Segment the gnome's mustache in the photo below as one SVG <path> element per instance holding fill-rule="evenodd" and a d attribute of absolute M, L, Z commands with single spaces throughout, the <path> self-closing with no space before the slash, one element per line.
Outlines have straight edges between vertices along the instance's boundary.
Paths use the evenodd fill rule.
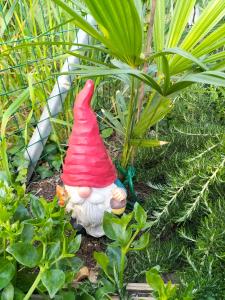
<path fill-rule="evenodd" d="M 70 195 L 74 195 L 70 198 L 69 202 L 73 202 L 71 203 L 77 205 L 82 205 L 85 201 L 93 204 L 96 205 L 103 203 L 105 200 L 110 198 L 110 195 L 112 191 L 114 184 L 111 185 L 105 188 L 92 188 L 90 196 L 89 196 L 86 198 L 81 197 L 75 187 L 66 186 L 66 188 Z"/>

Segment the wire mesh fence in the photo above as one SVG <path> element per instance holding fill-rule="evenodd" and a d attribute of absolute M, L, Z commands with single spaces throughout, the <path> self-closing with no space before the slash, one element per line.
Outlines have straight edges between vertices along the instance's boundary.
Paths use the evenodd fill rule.
<path fill-rule="evenodd" d="M 44 119 L 40 120 L 41 113 L 51 100 L 51 93 L 54 86 L 58 81 L 58 75 L 63 65 L 68 58 L 69 42 L 76 41 L 78 29 L 73 26 L 72 22 L 68 22 L 68 18 L 51 0 L 32 0 L 28 1 L 24 0 L 8 0 L 0 3 L 0 44 L 1 52 L 6 54 L 0 56 L 0 121 L 6 110 L 21 94 L 24 90 L 28 89 L 29 93 L 27 98 L 16 112 L 11 116 L 7 125 L 6 132 L 7 151 L 12 171 L 16 171 L 19 166 L 24 163 L 24 154 L 28 148 L 32 146 L 29 142 L 34 130 L 40 122 L 44 122 Z M 56 169 L 60 167 L 73 120 L 72 109 L 75 94 L 83 84 L 83 80 L 75 77 L 66 97 L 65 101 L 61 101 L 61 105 L 62 111 L 58 114 L 51 114 L 50 109 L 47 118 L 50 119 L 52 132 L 41 156 L 38 160 L 45 161 L 46 156 L 52 157 L 52 164 L 57 157 L 58 163 Z M 112 81 L 102 80 L 102 84 L 99 85 L 95 96 L 95 105 L 109 102 L 111 97 L 115 90 L 115 86 Z M 24 47 L 24 43 L 35 42 L 37 41 L 52 42 L 63 42 L 56 45 L 41 45 Z M 40 141 L 36 141 L 37 143 L 42 142 L 44 147 L 48 135 L 40 135 Z M 36 165 L 36 161 L 32 160 L 28 155 L 30 165 Z M 75 4 L 70 3 L 76 9 Z"/>

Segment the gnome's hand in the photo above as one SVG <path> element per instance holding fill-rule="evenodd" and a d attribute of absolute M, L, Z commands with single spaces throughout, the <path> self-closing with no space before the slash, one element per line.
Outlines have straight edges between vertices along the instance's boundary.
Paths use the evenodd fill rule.
<path fill-rule="evenodd" d="M 126 197 L 127 195 L 125 190 L 121 188 L 115 188 L 112 193 L 111 205 L 112 211 L 114 214 L 118 214 L 119 215 L 123 213 L 125 209 L 126 205 Z"/>
<path fill-rule="evenodd" d="M 127 197 L 125 190 L 121 188 L 118 188 L 118 187 L 114 189 L 112 193 L 112 198 L 117 201 L 127 200 L 126 199 L 126 195 Z"/>

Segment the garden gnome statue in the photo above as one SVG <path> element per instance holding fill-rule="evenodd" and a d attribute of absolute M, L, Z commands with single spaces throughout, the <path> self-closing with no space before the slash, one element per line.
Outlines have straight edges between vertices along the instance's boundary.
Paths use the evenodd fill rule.
<path fill-rule="evenodd" d="M 116 170 L 108 154 L 100 135 L 96 117 L 90 106 L 94 90 L 94 84 L 92 80 L 88 80 L 83 88 L 77 96 L 74 107 L 74 124 L 70 138 L 67 153 L 63 167 L 62 180 L 64 184 L 65 192 L 67 196 L 66 207 L 67 212 L 72 213 L 72 218 L 76 219 L 76 223 L 83 226 L 88 234 L 97 237 L 103 236 L 104 234 L 102 222 L 105 210 L 117 214 L 123 214 L 126 204 L 126 191 L 123 185 L 117 178 Z"/>

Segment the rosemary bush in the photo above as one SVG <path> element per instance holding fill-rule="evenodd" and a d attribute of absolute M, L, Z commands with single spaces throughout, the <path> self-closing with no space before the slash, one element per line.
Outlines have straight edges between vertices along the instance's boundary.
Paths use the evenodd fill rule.
<path fill-rule="evenodd" d="M 153 266 L 159 263 L 165 272 L 173 273 L 174 280 L 180 280 L 175 273 L 179 271 L 182 275 L 183 280 L 190 283 L 188 279 L 188 273 L 190 280 L 192 272 L 189 265 L 193 268 L 192 261 L 196 264 L 195 269 L 198 280 L 194 280 L 194 286 L 199 296 L 206 290 L 211 291 L 211 295 L 217 294 L 216 290 L 221 289 L 218 285 L 221 277 L 221 266 L 222 262 L 221 255 L 217 255 L 216 251 L 211 251 L 211 243 L 207 243 L 205 239 L 216 238 L 211 242 L 219 245 L 224 243 L 225 237 L 221 229 L 222 212 L 217 214 L 219 207 L 223 208 L 224 195 L 225 165 L 224 120 L 218 117 L 218 112 L 221 108 L 216 99 L 224 92 L 214 88 L 197 86 L 192 93 L 185 93 L 177 99 L 176 108 L 160 126 L 160 133 L 170 140 L 170 144 L 162 149 L 155 149 L 151 151 L 139 153 L 140 160 L 139 165 L 140 174 L 138 180 L 144 180 L 152 188 L 152 192 L 146 202 L 146 207 L 149 212 L 149 216 L 152 221 L 152 235 L 154 241 L 144 257 L 136 256 L 134 266 L 136 275 L 141 271 L 140 265 Z M 204 261 L 199 259 L 201 255 L 205 257 Z M 201 248 L 204 239 L 204 248 Z M 225 286 L 223 280 L 220 284 Z M 206 253 L 210 253 L 207 259 Z M 207 268 L 207 272 L 202 271 Z M 222 239 L 223 243 L 218 240 Z"/>

